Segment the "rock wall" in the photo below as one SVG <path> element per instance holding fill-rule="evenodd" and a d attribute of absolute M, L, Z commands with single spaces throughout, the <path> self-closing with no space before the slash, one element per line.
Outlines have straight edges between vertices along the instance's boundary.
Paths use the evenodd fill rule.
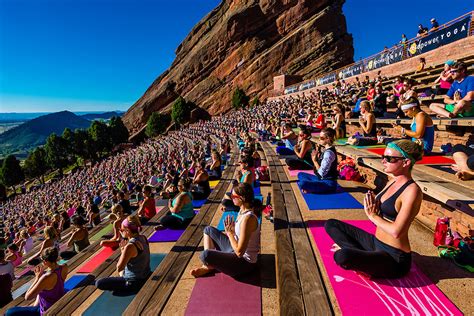
<path fill-rule="evenodd" d="M 132 134 L 144 126 L 150 114 L 154 111 L 169 111 L 172 102 L 180 95 L 193 102 L 213 115 L 228 111 L 231 106 L 231 96 L 235 87 L 240 86 L 251 97 L 265 98 L 273 88 L 273 76 L 283 73 L 302 76 L 305 80 L 353 62 L 352 36 L 347 34 L 345 18 L 342 13 L 343 0 L 223 0 L 220 5 L 213 10 L 196 25 L 176 50 L 176 58 L 168 70 L 158 77 L 139 100 L 124 114 L 123 121 Z"/>

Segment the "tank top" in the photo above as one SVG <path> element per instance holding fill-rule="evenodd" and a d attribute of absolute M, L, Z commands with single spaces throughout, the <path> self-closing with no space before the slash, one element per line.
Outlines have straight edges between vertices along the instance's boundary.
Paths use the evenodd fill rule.
<path fill-rule="evenodd" d="M 125 268 L 123 276 L 126 280 L 134 281 L 143 280 L 149 277 L 151 273 L 150 264 L 150 254 L 149 245 L 147 239 L 141 235 L 136 238 L 131 238 L 128 243 L 134 244 L 137 250 L 137 256 L 130 259 Z M 142 245 L 143 249 L 140 249 L 137 245 L 137 241 Z"/>
<path fill-rule="evenodd" d="M 433 124 L 432 126 L 426 126 L 425 129 L 424 133 L 421 139 L 423 142 L 423 147 L 425 152 L 431 152 L 433 148 L 434 142 L 435 132 Z M 414 118 L 410 126 L 411 131 L 416 131 L 416 122 L 415 118 Z M 416 141 L 416 138 L 412 138 L 412 141 Z"/>
<path fill-rule="evenodd" d="M 20 252 L 18 251 L 14 251 L 13 253 L 15 254 L 16 258 L 15 260 L 11 261 L 12 265 L 15 267 L 19 266 L 22 262 L 22 257 Z"/>
<path fill-rule="evenodd" d="M 89 239 L 88 237 L 88 233 L 86 230 L 86 234 L 84 238 L 80 240 L 77 240 L 73 242 L 74 251 L 77 253 L 78 253 L 84 249 L 88 246 L 90 245 Z"/>
<path fill-rule="evenodd" d="M 366 133 L 364 131 L 364 137 L 377 137 L 377 128 L 376 123 L 374 120 L 374 122 L 370 131 Z M 373 119 L 375 120 L 375 118 Z"/>
<path fill-rule="evenodd" d="M 53 289 L 49 290 L 43 290 L 38 294 L 39 298 L 40 313 L 42 315 L 56 302 L 63 296 L 65 292 L 64 287 L 64 281 L 62 277 L 62 272 L 63 266 L 59 266 L 58 268 L 51 272 L 57 274 L 57 281 Z"/>
<path fill-rule="evenodd" d="M 311 166 L 313 166 L 314 165 L 311 155 L 313 149 L 311 144 L 311 146 L 310 149 L 308 149 L 303 158 L 304 161 Z M 312 143 L 308 140 L 310 143 L 310 144 Z"/>
<path fill-rule="evenodd" d="M 187 219 L 193 218 L 195 214 L 194 215 L 194 210 L 192 200 L 193 200 L 192 195 L 190 192 L 184 192 L 172 199 L 172 207 L 174 207 L 179 196 L 186 195 L 188 195 L 191 201 L 183 206 L 180 211 L 179 213 L 171 213 L 171 215 L 176 217 L 182 220 L 183 221 Z"/>
<path fill-rule="evenodd" d="M 23 248 L 23 254 L 27 254 L 29 252 L 33 249 L 33 239 L 34 238 L 28 237 L 25 242 L 25 244 Z"/>
<path fill-rule="evenodd" d="M 245 178 L 253 171 L 248 170 L 246 171 L 242 174 L 242 175 L 240 179 L 240 183 L 244 183 L 245 182 Z M 254 181 L 253 181 L 250 183 L 253 188 L 254 186 Z"/>
<path fill-rule="evenodd" d="M 251 263 L 257 263 L 258 255 L 260 251 L 260 225 L 257 220 L 258 225 L 256 230 L 251 234 L 247 247 L 243 256 L 245 260 Z M 254 216 L 256 219 L 256 215 L 250 210 L 248 210 L 244 213 L 239 215 L 235 224 L 235 237 L 238 243 L 241 233 L 241 225 L 243 218 L 249 216 Z"/>
<path fill-rule="evenodd" d="M 400 195 L 410 184 L 414 183 L 414 179 L 410 179 L 397 190 L 393 195 L 388 198 L 382 203 L 380 205 L 380 214 L 382 218 L 387 219 L 394 222 L 398 214 L 397 209 L 396 211 L 395 204 L 396 200 Z M 380 202 L 381 198 L 384 194 L 395 182 L 394 182 L 376 196 L 376 201 Z"/>

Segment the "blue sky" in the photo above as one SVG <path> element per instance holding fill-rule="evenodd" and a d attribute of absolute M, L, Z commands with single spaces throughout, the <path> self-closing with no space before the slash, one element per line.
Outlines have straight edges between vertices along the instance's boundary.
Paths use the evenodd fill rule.
<path fill-rule="evenodd" d="M 42 112 L 65 110 L 78 111 L 128 109 L 143 93 L 158 75 L 169 67 L 175 56 L 174 51 L 195 24 L 218 4 L 219 0 L 49 0 L 0 0 L 0 112 Z M 400 0 L 393 5 L 389 1 L 373 0 L 363 1 L 347 0 L 344 9 L 348 25 L 348 31 L 353 34 L 356 60 L 382 50 L 384 45 L 390 46 L 398 41 L 401 33 L 406 33 L 409 38 L 414 37 L 419 22 L 429 24 L 430 17 L 436 17 L 442 23 L 473 9 L 472 1 L 450 0 L 449 10 L 440 10 L 449 4 L 445 1 L 410 1 Z"/>

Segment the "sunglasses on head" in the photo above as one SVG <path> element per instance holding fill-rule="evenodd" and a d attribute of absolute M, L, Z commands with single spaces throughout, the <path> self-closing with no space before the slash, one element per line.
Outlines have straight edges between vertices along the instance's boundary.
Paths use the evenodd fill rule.
<path fill-rule="evenodd" d="M 394 163 L 399 160 L 403 160 L 406 158 L 404 157 L 396 156 L 382 155 L 381 159 L 387 161 L 389 163 Z"/>

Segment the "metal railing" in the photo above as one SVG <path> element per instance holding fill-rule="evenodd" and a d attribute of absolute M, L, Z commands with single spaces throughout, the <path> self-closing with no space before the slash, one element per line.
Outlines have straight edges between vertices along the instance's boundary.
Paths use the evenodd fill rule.
<path fill-rule="evenodd" d="M 288 94 L 303 91 L 315 87 L 328 84 L 334 82 L 338 79 L 343 79 L 358 75 L 404 60 L 411 58 L 423 53 L 467 37 L 474 35 L 474 10 L 439 26 L 436 30 L 428 32 L 428 34 L 416 37 L 375 54 L 353 63 L 339 68 L 324 75 L 316 78 L 307 80 L 285 88 L 283 94 Z M 455 40 L 450 40 L 451 36 Z M 429 48 L 424 50 L 427 46 Z"/>

